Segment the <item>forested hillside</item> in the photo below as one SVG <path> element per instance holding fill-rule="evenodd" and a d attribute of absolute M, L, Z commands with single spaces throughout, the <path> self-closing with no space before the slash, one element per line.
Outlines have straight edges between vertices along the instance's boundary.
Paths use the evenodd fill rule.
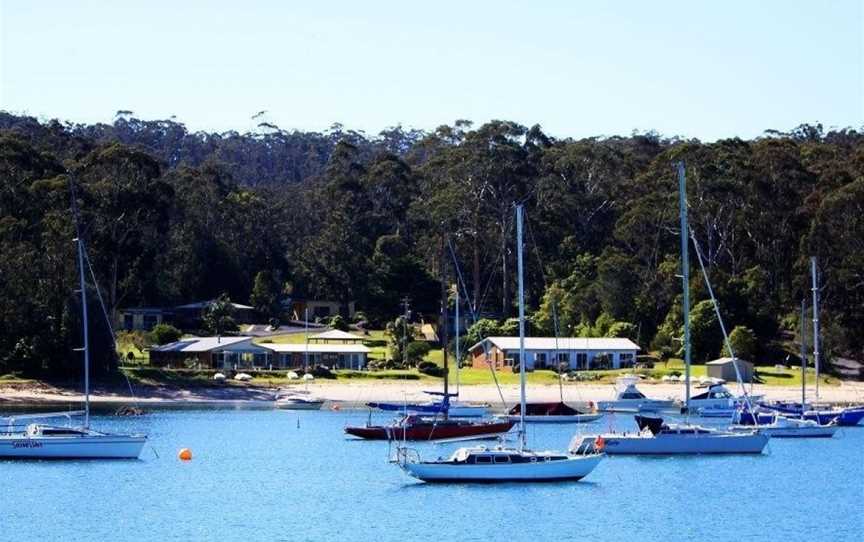
<path fill-rule="evenodd" d="M 248 302 L 254 286 L 313 297 L 354 300 L 371 319 L 382 322 L 398 314 L 400 297 L 410 295 L 417 310 L 435 317 L 440 289 L 438 280 L 444 235 L 454 245 L 472 302 L 482 311 L 504 319 L 514 314 L 513 203 L 524 202 L 527 210 L 527 298 L 534 328 L 552 334 L 554 305 L 562 334 L 626 334 L 647 347 L 674 355 L 681 326 L 677 194 L 674 161 L 686 160 L 691 226 L 701 248 L 728 327 L 749 327 L 764 358 L 770 343 L 798 326 L 801 298 L 809 294 L 808 256 L 817 255 L 822 273 L 822 321 L 827 351 L 833 356 L 864 358 L 864 132 L 854 129 L 824 132 L 821 126 L 802 126 L 788 133 L 770 132 L 755 140 L 728 139 L 713 143 L 665 138 L 653 133 L 574 140 L 550 138 L 541 129 L 498 120 L 478 127 L 462 120 L 429 133 L 394 128 L 373 137 L 336 126 L 324 133 L 287 131 L 265 124 L 253 133 L 191 133 L 175 121 L 143 121 L 121 112 L 112 126 L 48 123 L 0 112 L 0 371 L 53 374 L 67 370 L 77 338 L 74 250 L 68 177 L 75 179 L 91 259 L 110 308 L 171 304 L 213 298 L 224 292 L 237 301 Z M 694 256 L 692 278 L 695 356 L 700 361 L 720 353 L 720 336 Z"/>

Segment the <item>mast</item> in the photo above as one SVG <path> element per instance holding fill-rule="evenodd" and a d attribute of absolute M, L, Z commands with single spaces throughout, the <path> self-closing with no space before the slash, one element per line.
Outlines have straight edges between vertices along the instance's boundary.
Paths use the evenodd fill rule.
<path fill-rule="evenodd" d="M 524 322 L 525 318 L 524 302 L 523 255 L 523 240 L 522 236 L 523 220 L 522 214 L 524 209 L 521 204 L 516 206 L 517 236 L 518 293 L 519 297 L 519 348 L 520 382 L 520 451 L 524 450 L 526 443 L 526 426 L 525 422 L 526 402 L 526 370 L 524 340 L 525 336 Z"/>
<path fill-rule="evenodd" d="M 456 394 L 458 395 L 460 391 L 460 376 L 461 366 L 460 343 L 460 300 L 458 278 L 457 279 L 455 305 L 455 322 L 454 326 L 455 338 L 455 355 L 456 377 Z"/>
<path fill-rule="evenodd" d="M 686 189 L 685 166 L 683 161 L 677 163 L 679 186 L 679 203 L 681 238 L 681 259 L 683 294 L 684 353 L 685 357 L 685 407 L 688 414 L 690 406 L 690 369 L 691 359 L 690 336 L 690 325 L 689 314 L 690 310 L 689 289 L 689 283 L 688 228 L 686 202 Z"/>
<path fill-rule="evenodd" d="M 449 410 L 449 383 L 448 358 L 447 354 L 448 346 L 448 316 L 447 295 L 445 254 L 446 236 L 442 235 L 441 241 L 440 262 L 441 294 L 441 321 L 440 326 L 443 357 L 444 389 L 443 403 L 445 407 L 443 411 L 444 420 L 448 418 Z"/>
<path fill-rule="evenodd" d="M 801 408 L 801 419 L 804 419 L 804 412 L 806 401 L 806 367 L 807 363 L 806 354 L 806 303 L 806 299 L 802 298 L 801 305 L 801 360 L 802 382 L 802 387 L 801 391 L 802 395 Z"/>
<path fill-rule="evenodd" d="M 72 201 L 72 208 L 76 234 L 75 242 L 77 243 L 77 254 L 79 273 L 79 283 L 82 305 L 83 341 L 84 375 L 85 407 L 84 428 L 89 429 L 90 409 L 90 393 L 89 376 L 90 366 L 89 343 L 89 331 L 88 312 L 84 264 L 84 253 L 83 240 L 78 219 L 78 211 L 73 182 L 70 177 L 70 186 Z"/>
<path fill-rule="evenodd" d="M 818 283 L 817 258 L 812 255 L 811 260 L 812 294 L 813 312 L 813 351 L 815 370 L 815 402 L 818 406 L 819 400 L 819 384 L 820 362 L 819 339 L 819 319 L 818 296 Z M 802 403 L 802 409 L 805 407 Z"/>
<path fill-rule="evenodd" d="M 308 317 L 308 305 L 304 310 L 305 341 L 304 356 L 304 377 L 306 372 L 308 372 L 308 350 L 309 340 Z"/>

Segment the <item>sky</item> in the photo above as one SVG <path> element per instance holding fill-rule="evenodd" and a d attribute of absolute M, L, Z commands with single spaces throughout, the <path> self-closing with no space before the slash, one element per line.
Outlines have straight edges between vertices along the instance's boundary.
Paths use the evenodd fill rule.
<path fill-rule="evenodd" d="M 139 119 L 165 119 L 174 116 L 193 130 L 251 130 L 258 123 L 251 116 L 266 109 L 264 119 L 285 129 L 324 130 L 335 122 L 372 134 L 396 125 L 428 130 L 464 118 L 479 124 L 494 119 L 512 120 L 528 126 L 540 124 L 546 133 L 558 137 L 610 136 L 652 130 L 668 136 L 694 137 L 707 141 L 728 137 L 756 138 L 767 129 L 788 130 L 802 123 L 821 123 L 828 127 L 864 126 L 864 0 L 662 1 L 434 1 L 162 1 L 0 0 L 0 110 L 77 122 L 111 122 L 117 110 L 132 110 Z"/>

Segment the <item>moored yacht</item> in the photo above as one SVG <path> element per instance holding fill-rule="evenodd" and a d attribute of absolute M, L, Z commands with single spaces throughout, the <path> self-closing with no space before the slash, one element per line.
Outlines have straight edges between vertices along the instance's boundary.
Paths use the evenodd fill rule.
<path fill-rule="evenodd" d="M 528 482 L 578 480 L 588 476 L 605 456 L 598 450 L 594 449 L 581 453 L 538 451 L 528 449 L 526 445 L 526 372 L 523 365 L 520 369 L 520 388 L 519 447 L 497 447 L 493 449 L 478 447 L 457 449 L 448 459 L 422 461 L 418 452 L 402 447 L 398 448 L 396 462 L 409 475 L 427 482 Z M 517 255 L 519 294 L 519 363 L 524 364 L 526 359 L 524 347 L 525 321 L 522 240 L 522 206 L 518 205 L 516 209 Z"/>
<path fill-rule="evenodd" d="M 676 403 L 674 399 L 657 399 L 649 398 L 642 393 L 637 387 L 639 379 L 636 375 L 625 375 L 616 379 L 615 389 L 616 391 L 616 398 L 611 401 L 598 401 L 597 405 L 597 409 L 601 411 L 622 412 L 655 412 L 661 410 L 670 409 L 675 407 Z"/>
<path fill-rule="evenodd" d="M 559 401 L 560 402 L 536 403 L 527 403 L 524 417 L 525 423 L 586 423 L 598 420 L 603 417 L 604 413 L 595 411 L 581 411 Z M 522 415 L 521 404 L 517 404 L 508 411 L 508 418 L 515 421 L 521 420 Z"/>

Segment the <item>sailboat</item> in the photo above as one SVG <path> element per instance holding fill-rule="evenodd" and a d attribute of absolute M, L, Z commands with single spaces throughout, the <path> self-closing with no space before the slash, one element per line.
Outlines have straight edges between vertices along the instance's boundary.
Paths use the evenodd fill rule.
<path fill-rule="evenodd" d="M 595 449 L 578 454 L 568 452 L 536 451 L 527 448 L 525 412 L 526 396 L 526 380 L 524 343 L 525 329 L 522 241 L 522 206 L 518 204 L 516 208 L 518 257 L 520 364 L 520 394 L 521 412 L 519 426 L 519 444 L 516 448 L 500 446 L 490 448 L 485 446 L 459 448 L 447 459 L 422 461 L 418 452 L 402 446 L 397 449 L 396 463 L 409 475 L 426 482 L 529 482 L 571 480 L 579 480 L 592 472 L 605 456 Z"/>
<path fill-rule="evenodd" d="M 637 415 L 635 418 L 639 431 L 634 433 L 613 433 L 584 437 L 580 442 L 574 441 L 575 450 L 587 450 L 600 445 L 608 455 L 655 455 L 761 453 L 769 440 L 769 436 L 753 429 L 746 431 L 724 431 L 688 423 L 666 424 L 661 417 Z M 686 182 L 683 162 L 678 162 L 681 239 L 685 369 L 685 412 L 690 413 L 690 377 L 691 355 L 690 347 L 688 229 L 686 203 Z M 711 287 L 707 284 L 712 296 Z"/>
<path fill-rule="evenodd" d="M 442 318 L 443 372 L 444 383 L 443 392 L 425 392 L 442 397 L 441 401 L 431 405 L 413 405 L 410 409 L 406 403 L 399 408 L 394 408 L 395 403 L 375 403 L 369 404 L 385 410 L 398 410 L 405 413 L 393 423 L 376 425 L 371 423 L 371 415 L 365 426 L 347 426 L 344 430 L 347 434 L 367 440 L 438 441 L 478 440 L 498 437 L 510 431 L 516 422 L 504 419 L 484 419 L 478 420 L 452 417 L 450 401 L 457 394 L 450 393 L 447 348 L 447 331 L 448 331 L 446 294 L 442 289 Z M 421 406 L 419 413 L 413 409 Z"/>
<path fill-rule="evenodd" d="M 85 399 L 84 410 L 80 412 L 23 415 L 7 418 L 0 418 L 0 423 L 6 427 L 0 427 L 0 458 L 111 459 L 133 459 L 138 458 L 147 440 L 146 435 L 128 435 L 99 432 L 90 428 L 90 384 L 89 373 L 90 359 L 88 310 L 84 262 L 85 249 L 78 218 L 74 187 L 70 178 L 70 189 L 72 193 L 72 207 L 76 230 L 77 258 L 79 274 L 83 329 L 84 393 Z M 62 426 L 37 423 L 19 424 L 19 420 L 34 420 L 67 417 L 71 421 L 71 416 L 83 414 L 83 424 L 78 427 L 70 425 Z"/>
<path fill-rule="evenodd" d="M 845 408 L 827 408 L 819 405 L 819 381 L 820 359 L 819 340 L 820 336 L 819 329 L 818 295 L 819 287 L 816 257 L 811 257 L 811 285 L 813 309 L 813 350 L 815 373 L 815 403 L 807 405 L 806 397 L 802 392 L 802 399 L 801 403 L 788 402 L 760 403 L 760 406 L 771 411 L 812 421 L 822 425 L 834 423 L 840 426 L 857 426 L 864 417 L 864 404 Z M 802 387 L 804 384 L 804 376 L 802 372 Z M 805 320 L 802 312 L 802 322 Z"/>

